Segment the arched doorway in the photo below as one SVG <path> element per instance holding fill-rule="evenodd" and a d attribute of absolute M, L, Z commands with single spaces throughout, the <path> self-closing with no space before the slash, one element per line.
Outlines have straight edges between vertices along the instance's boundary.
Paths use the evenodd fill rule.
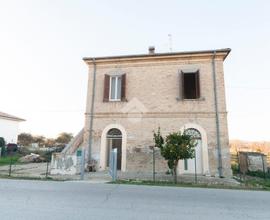
<path fill-rule="evenodd" d="M 183 173 L 190 174 L 194 174 L 196 170 L 197 175 L 198 174 L 203 174 L 203 162 L 202 153 L 203 155 L 202 148 L 202 139 L 201 134 L 197 129 L 193 128 L 189 128 L 184 131 L 186 135 L 187 134 L 190 135 L 195 142 L 196 143 L 195 150 L 195 157 L 192 159 L 185 159 L 183 162 Z"/>
<path fill-rule="evenodd" d="M 120 170 L 121 170 L 122 162 L 122 134 L 120 130 L 115 128 L 111 128 L 107 133 L 106 140 L 107 138 L 107 148 L 106 153 L 107 151 L 106 158 L 106 164 L 107 168 L 109 165 L 110 151 L 111 153 L 112 149 L 117 149 L 117 169 Z"/>

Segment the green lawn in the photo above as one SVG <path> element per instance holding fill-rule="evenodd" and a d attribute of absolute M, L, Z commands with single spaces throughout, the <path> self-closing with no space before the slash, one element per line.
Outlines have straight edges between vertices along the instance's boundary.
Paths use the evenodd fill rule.
<path fill-rule="evenodd" d="M 255 190 L 259 190 L 270 191 L 270 179 L 266 179 L 256 178 L 258 179 L 247 180 L 243 182 L 238 186 L 230 186 L 218 184 L 205 184 L 197 183 L 199 184 L 191 183 L 184 183 L 178 182 L 180 183 L 175 184 L 171 182 L 163 181 L 157 181 L 155 182 L 147 180 L 131 180 L 133 179 L 127 180 L 118 180 L 114 182 L 110 182 L 110 183 L 115 184 L 124 184 L 139 185 L 160 186 L 184 187 L 190 187 L 207 188 L 232 189 Z"/>
<path fill-rule="evenodd" d="M 9 165 L 12 160 L 12 164 L 17 163 L 18 163 L 18 159 L 21 157 L 18 155 L 13 155 L 15 156 L 10 156 L 0 157 L 0 166 Z"/>

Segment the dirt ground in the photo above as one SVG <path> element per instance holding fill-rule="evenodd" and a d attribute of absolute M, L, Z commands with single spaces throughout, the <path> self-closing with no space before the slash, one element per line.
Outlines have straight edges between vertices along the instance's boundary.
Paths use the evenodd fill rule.
<path fill-rule="evenodd" d="M 26 164 L 20 164 L 12 165 L 11 174 L 12 177 L 39 178 L 45 178 L 47 169 L 47 163 L 28 163 Z M 112 180 L 107 171 L 102 171 L 100 172 L 94 172 L 88 173 L 86 172 L 83 179 L 86 181 L 89 181 L 95 183 L 109 182 Z M 223 185 L 236 186 L 240 184 L 233 179 L 225 178 L 222 179 L 214 177 L 210 177 L 198 176 L 198 183 L 219 184 Z M 122 172 L 118 172 L 118 179 L 135 179 L 152 180 L 152 173 Z M 55 180 L 80 180 L 82 176 L 78 175 L 51 175 L 48 173 L 48 177 Z M 178 176 L 178 180 L 182 182 L 195 182 L 194 175 L 186 175 L 184 176 Z M 4 166 L 0 166 L 0 176 L 7 176 L 9 173 L 9 164 Z M 172 180 L 172 176 L 163 174 L 163 175 L 156 173 L 156 180 Z M 48 164 L 48 172 L 50 171 L 50 164 Z"/>
<path fill-rule="evenodd" d="M 28 163 L 26 164 L 16 164 L 12 165 L 11 172 L 11 176 L 14 177 L 37 178 L 45 178 L 46 176 L 47 167 L 47 163 Z M 111 177 L 109 176 L 107 171 L 102 172 L 90 173 L 85 173 L 84 178 L 85 181 L 89 181 L 94 183 L 107 182 L 111 181 Z M 51 175 L 49 174 L 50 170 L 50 164 L 48 164 L 48 176 L 50 179 L 57 180 L 80 180 L 82 176 L 78 175 Z M 6 166 L 0 166 L 0 177 L 5 177 L 9 175 L 9 165 L 4 165 Z"/>

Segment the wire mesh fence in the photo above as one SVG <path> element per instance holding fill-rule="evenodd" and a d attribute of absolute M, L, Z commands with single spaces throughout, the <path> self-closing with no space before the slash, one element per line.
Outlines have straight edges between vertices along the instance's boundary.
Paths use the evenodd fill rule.
<path fill-rule="evenodd" d="M 13 151 L 2 150 L 0 158 L 0 176 L 8 177 L 12 177 L 35 178 L 49 178 L 50 164 L 51 156 L 52 152 L 48 150 L 38 150 L 32 151 L 28 149 L 23 148 L 19 148 Z"/>
<path fill-rule="evenodd" d="M 237 152 L 231 154 L 231 164 L 232 170 L 234 175 L 239 176 L 240 179 L 245 180 L 246 177 L 249 176 L 257 177 L 266 179 L 270 178 L 270 170 L 269 155 L 267 155 L 257 152 Z"/>

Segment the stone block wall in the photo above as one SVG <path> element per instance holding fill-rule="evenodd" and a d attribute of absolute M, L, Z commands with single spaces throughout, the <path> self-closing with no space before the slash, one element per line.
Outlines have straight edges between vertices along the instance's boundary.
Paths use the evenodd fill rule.
<path fill-rule="evenodd" d="M 141 59 L 129 59 L 97 62 L 96 71 L 96 91 L 94 113 L 93 140 L 92 154 L 98 162 L 101 154 L 101 138 L 103 130 L 109 125 L 114 124 L 121 125 L 125 130 L 127 134 L 126 147 L 126 171 L 143 170 L 143 171 L 152 170 L 152 156 L 148 146 L 153 145 L 153 131 L 160 127 L 163 135 L 182 129 L 187 124 L 195 124 L 199 126 L 206 132 L 210 175 L 217 175 L 218 162 L 217 141 L 213 83 L 212 56 L 208 54 L 207 56 L 178 56 Z M 228 132 L 227 127 L 227 117 L 225 97 L 223 65 L 224 54 L 218 54 L 215 60 L 216 64 L 217 92 L 220 127 L 220 136 L 223 172 L 224 176 L 231 176 Z M 126 74 L 126 95 L 127 101 L 123 102 L 103 102 L 103 97 L 104 75 L 111 73 Z M 179 96 L 181 88 L 179 77 L 179 73 L 182 69 L 185 71 L 199 69 L 200 73 L 200 84 L 201 98 L 197 100 L 182 100 Z M 85 117 L 84 146 L 87 147 L 89 140 L 89 133 L 92 85 L 93 85 L 93 65 L 89 61 L 89 74 L 88 91 L 86 113 Z M 160 156 L 157 161 L 157 168 L 163 171 L 167 171 L 167 164 Z"/>

